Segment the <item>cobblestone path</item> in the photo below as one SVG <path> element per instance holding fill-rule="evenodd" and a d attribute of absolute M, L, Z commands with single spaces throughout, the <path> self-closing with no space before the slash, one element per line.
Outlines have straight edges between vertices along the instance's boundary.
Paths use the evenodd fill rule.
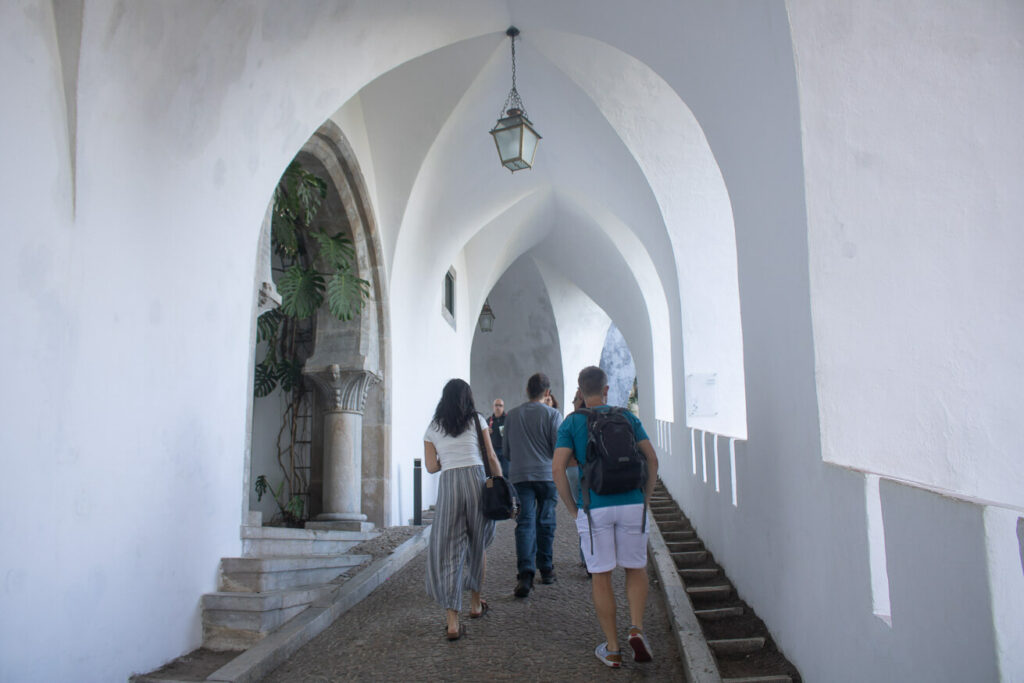
<path fill-rule="evenodd" d="M 282 683 L 357 680 L 396 681 L 578 681 L 629 680 L 684 681 L 683 666 L 670 629 L 666 610 L 653 570 L 644 626 L 655 656 L 653 663 L 634 664 L 626 640 L 629 624 L 622 569 L 615 571 L 620 641 L 625 650 L 623 667 L 617 671 L 606 667 L 592 655 L 596 645 L 604 639 L 595 617 L 586 570 L 580 568 L 575 527 L 563 506 L 559 505 L 555 551 L 556 584 L 537 584 L 527 599 L 517 599 L 511 594 L 515 583 L 514 522 L 499 522 L 496 537 L 488 553 L 488 572 L 482 592 L 491 609 L 483 619 L 468 619 L 469 593 L 465 596 L 463 619 L 468 631 L 462 639 L 450 643 L 444 636 L 444 611 L 424 593 L 425 551 L 263 680 Z"/>

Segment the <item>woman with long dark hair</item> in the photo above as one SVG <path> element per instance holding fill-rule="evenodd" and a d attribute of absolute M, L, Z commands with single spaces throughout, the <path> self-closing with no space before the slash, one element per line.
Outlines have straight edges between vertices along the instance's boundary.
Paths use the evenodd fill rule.
<path fill-rule="evenodd" d="M 494 538 L 495 522 L 483 517 L 481 505 L 481 491 L 485 476 L 482 458 L 487 457 L 491 473 L 500 474 L 501 468 L 491 443 L 489 430 L 485 418 L 476 410 L 470 385 L 461 379 L 452 379 L 446 385 L 424 437 L 424 453 L 427 472 L 441 472 L 434 519 L 427 552 L 426 590 L 446 611 L 446 635 L 449 640 L 458 640 L 466 631 L 459 619 L 464 589 L 471 590 L 470 618 L 482 617 L 489 607 L 480 595 L 485 573 L 485 550 Z"/>

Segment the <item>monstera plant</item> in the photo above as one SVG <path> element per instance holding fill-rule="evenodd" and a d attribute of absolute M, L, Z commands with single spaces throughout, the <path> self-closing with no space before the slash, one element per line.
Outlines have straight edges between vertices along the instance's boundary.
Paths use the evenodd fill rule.
<path fill-rule="evenodd" d="M 257 478 L 258 500 L 269 491 L 274 497 L 285 525 L 300 525 L 305 517 L 305 496 L 308 492 L 308 477 L 295 448 L 304 440 L 300 429 L 309 415 L 310 395 L 302 371 L 304 363 L 312 352 L 316 313 L 325 303 L 330 314 L 341 320 L 349 320 L 360 313 L 370 291 L 369 283 L 357 275 L 353 265 L 355 254 L 351 240 L 343 234 L 329 234 L 316 220 L 327 194 L 327 182 L 294 161 L 288 167 L 275 190 L 271 230 L 274 279 L 282 300 L 280 307 L 264 313 L 257 319 L 257 343 L 265 342 L 265 355 L 256 363 L 254 389 L 255 397 L 267 397 L 278 387 L 285 393 L 284 408 L 277 440 L 277 458 L 283 477 L 277 488 L 270 486 L 264 474 Z"/>

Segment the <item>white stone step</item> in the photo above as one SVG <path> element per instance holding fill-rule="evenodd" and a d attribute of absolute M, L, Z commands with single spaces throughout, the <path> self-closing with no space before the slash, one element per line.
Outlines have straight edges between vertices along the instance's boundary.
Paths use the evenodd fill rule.
<path fill-rule="evenodd" d="M 260 527 L 242 526 L 241 531 L 243 546 L 242 557 L 262 557 L 312 555 L 319 556 L 342 554 L 360 542 L 378 537 L 379 532 L 340 531 L 271 527 Z"/>
<path fill-rule="evenodd" d="M 792 683 L 792 678 L 788 675 L 768 675 L 764 676 L 743 677 L 731 678 L 723 678 L 721 683 Z"/>
<path fill-rule="evenodd" d="M 677 570 L 678 575 L 685 581 L 689 581 L 713 578 L 721 573 L 720 567 L 711 567 L 709 568 L 686 568 Z"/>
<path fill-rule="evenodd" d="M 290 608 L 298 605 L 309 604 L 337 587 L 335 583 L 297 587 L 292 589 L 267 591 L 258 593 L 234 592 L 225 591 L 207 594 L 202 597 L 202 607 L 206 611 L 262 612 Z"/>
<path fill-rule="evenodd" d="M 293 589 L 253 593 L 221 592 L 204 595 L 202 599 L 204 646 L 213 650 L 228 650 L 247 649 L 316 602 L 325 598 L 338 588 L 338 584 L 324 584 Z"/>
<path fill-rule="evenodd" d="M 669 543 L 683 541 L 687 541 L 696 539 L 696 532 L 692 530 L 687 530 L 683 531 L 662 531 L 662 536 L 666 543 Z"/>
<path fill-rule="evenodd" d="M 736 616 L 742 616 L 744 612 L 743 606 L 732 606 L 731 607 L 704 609 L 698 609 L 694 610 L 695 615 L 700 619 L 711 620 L 718 620 Z"/>
<path fill-rule="evenodd" d="M 708 553 L 705 551 L 684 551 L 682 552 L 671 552 L 670 555 L 679 568 L 690 566 L 704 562 L 707 558 Z"/>
<path fill-rule="evenodd" d="M 329 582 L 351 567 L 373 559 L 368 555 L 356 555 L 343 554 L 334 556 L 291 556 L 240 558 L 225 558 L 221 559 L 220 590 L 226 592 L 263 592 L 287 589 Z"/>
<path fill-rule="evenodd" d="M 728 639 L 708 640 L 707 643 L 715 654 L 747 654 L 759 651 L 764 647 L 765 642 L 765 638 L 761 637 L 754 637 L 750 638 L 740 638 Z"/>
<path fill-rule="evenodd" d="M 703 543 L 697 540 L 677 541 L 666 541 L 666 544 L 670 552 L 681 552 L 703 550 Z"/>
<path fill-rule="evenodd" d="M 732 593 L 732 587 L 728 584 L 721 585 L 692 587 L 686 587 L 686 593 L 692 597 L 715 598 L 726 598 Z"/>

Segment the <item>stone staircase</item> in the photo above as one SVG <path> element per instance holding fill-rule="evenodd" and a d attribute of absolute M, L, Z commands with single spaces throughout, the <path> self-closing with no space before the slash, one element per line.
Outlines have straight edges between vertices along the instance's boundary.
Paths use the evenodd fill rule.
<path fill-rule="evenodd" d="M 365 523 L 359 532 L 318 528 L 297 529 L 259 526 L 259 514 L 254 512 L 255 525 L 242 527 L 242 557 L 221 559 L 219 571 L 219 591 L 202 596 L 203 647 L 218 651 L 247 649 L 311 606 L 327 601 L 353 569 L 370 560 L 369 555 L 354 555 L 346 552 L 358 543 L 379 536 Z"/>
<path fill-rule="evenodd" d="M 765 625 L 740 597 L 724 572 L 704 546 L 686 516 L 659 481 L 651 500 L 651 513 L 668 548 L 702 629 L 707 644 L 714 655 L 723 683 L 799 683 L 801 679 L 796 669 L 775 646 Z"/>

